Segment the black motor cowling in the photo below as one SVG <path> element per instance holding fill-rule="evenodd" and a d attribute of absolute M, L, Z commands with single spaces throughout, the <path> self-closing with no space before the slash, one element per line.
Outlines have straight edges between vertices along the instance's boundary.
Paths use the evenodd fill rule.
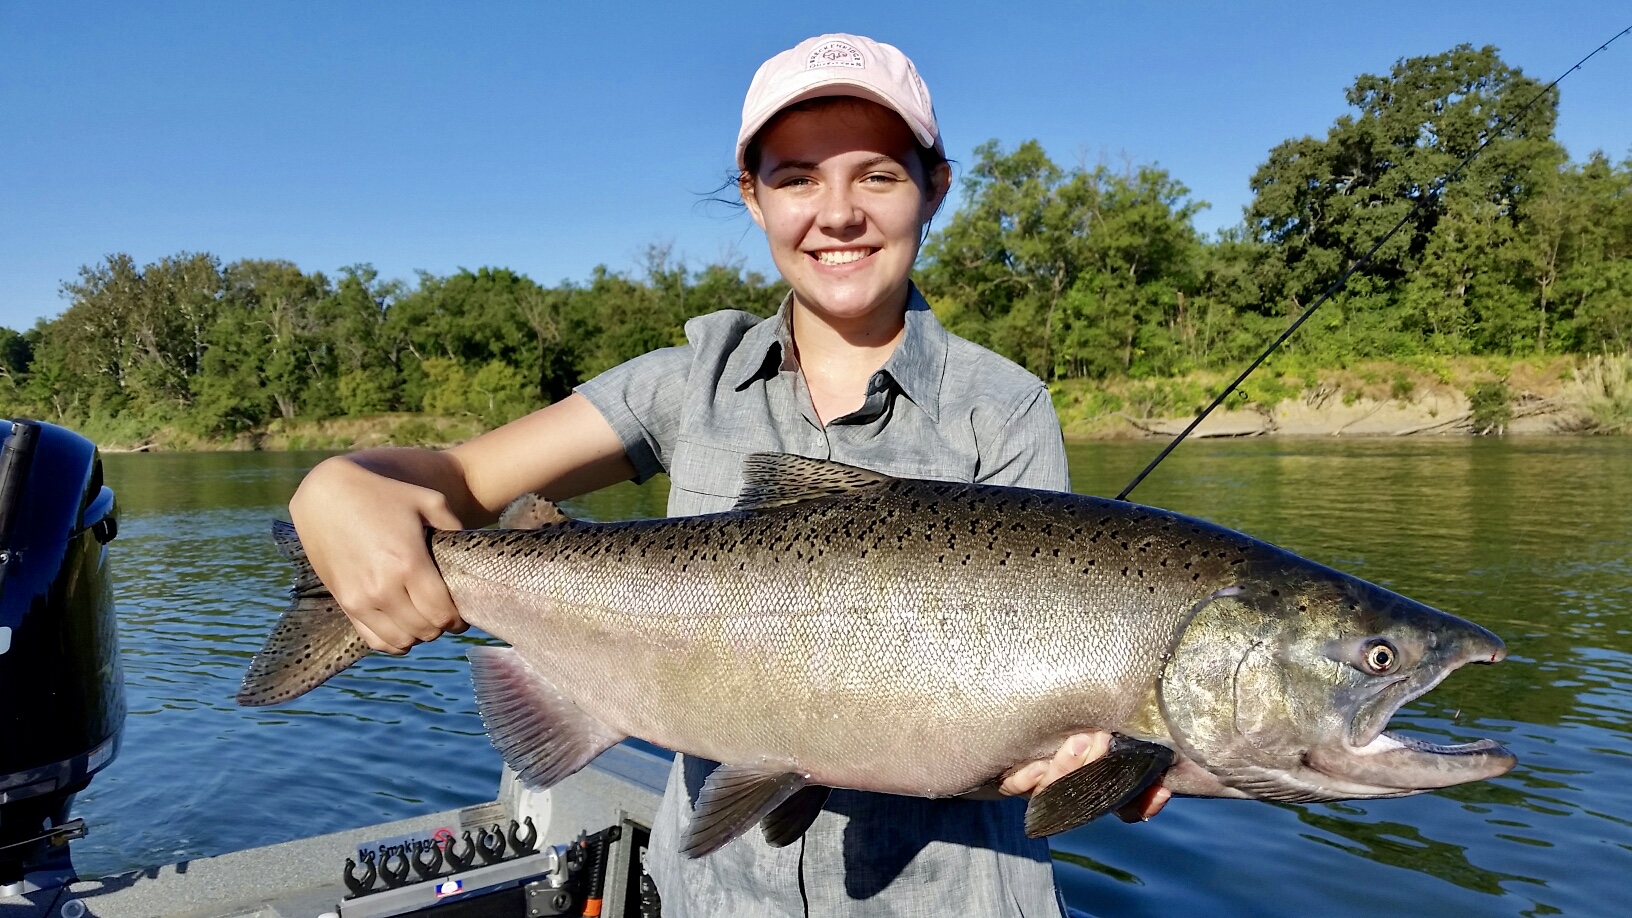
<path fill-rule="evenodd" d="M 26 872 L 52 854 L 52 842 L 60 845 L 72 798 L 116 753 L 126 712 L 106 547 L 116 533 L 114 494 L 103 482 L 102 462 L 95 444 L 73 432 L 44 422 L 0 420 L 0 647 L 0 889 L 20 882 Z"/>

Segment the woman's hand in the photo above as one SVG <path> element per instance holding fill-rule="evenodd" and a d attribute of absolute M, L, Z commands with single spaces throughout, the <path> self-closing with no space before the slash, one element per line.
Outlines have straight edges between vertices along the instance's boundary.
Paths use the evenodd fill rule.
<path fill-rule="evenodd" d="M 441 529 L 465 528 L 442 492 L 391 478 L 367 468 L 369 453 L 353 457 L 335 457 L 324 461 L 308 473 L 290 503 L 291 516 L 312 566 L 371 649 L 395 655 L 404 654 L 415 644 L 433 639 L 445 632 L 460 632 L 466 628 L 428 551 L 424 529 L 428 526 Z M 439 462 L 434 453 L 415 451 L 422 462 Z M 393 451 L 404 459 L 409 451 Z"/>
<path fill-rule="evenodd" d="M 1021 795 L 1030 796 L 1068 774 L 1105 755 L 1109 750 L 1111 735 L 1105 732 L 1074 734 L 1062 744 L 1052 759 L 1033 761 L 1017 769 L 1004 778 L 998 788 L 1002 794 L 1013 796 Z M 1147 820 L 1159 812 L 1172 793 L 1158 783 L 1145 790 L 1131 802 L 1118 810 L 1118 815 L 1124 822 L 1137 822 Z"/>
<path fill-rule="evenodd" d="M 369 646 L 384 653 L 403 654 L 414 644 L 466 628 L 428 551 L 424 530 L 476 528 L 494 521 L 507 503 L 519 494 L 542 490 L 548 499 L 557 501 L 631 478 L 636 474 L 617 433 L 586 398 L 574 395 L 449 450 L 375 449 L 323 461 L 309 473 L 290 502 L 291 516 L 313 567 Z"/>

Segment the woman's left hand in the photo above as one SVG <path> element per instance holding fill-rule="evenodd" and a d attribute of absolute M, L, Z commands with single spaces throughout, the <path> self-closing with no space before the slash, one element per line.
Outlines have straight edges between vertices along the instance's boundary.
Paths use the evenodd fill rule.
<path fill-rule="evenodd" d="M 1111 734 L 1104 732 L 1074 734 L 1062 744 L 1052 759 L 1034 761 L 1016 770 L 1003 779 L 999 787 L 1002 794 L 1013 796 L 1034 794 L 1057 780 L 1106 754 L 1109 749 Z M 1157 813 L 1171 796 L 1171 792 L 1158 783 L 1148 788 L 1132 801 L 1118 811 L 1119 818 L 1126 822 L 1146 821 Z"/>

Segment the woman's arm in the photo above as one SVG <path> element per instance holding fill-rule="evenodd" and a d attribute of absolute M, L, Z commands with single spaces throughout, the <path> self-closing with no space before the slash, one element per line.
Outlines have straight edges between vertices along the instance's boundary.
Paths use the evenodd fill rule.
<path fill-rule="evenodd" d="M 635 472 L 616 433 L 590 401 L 577 394 L 449 450 L 372 449 L 323 461 L 306 476 L 290 503 L 291 516 L 314 568 L 372 649 L 399 655 L 415 644 L 465 627 L 427 550 L 423 528 L 475 528 L 491 523 L 513 498 L 538 490 L 551 500 L 562 500 L 634 477 Z"/>

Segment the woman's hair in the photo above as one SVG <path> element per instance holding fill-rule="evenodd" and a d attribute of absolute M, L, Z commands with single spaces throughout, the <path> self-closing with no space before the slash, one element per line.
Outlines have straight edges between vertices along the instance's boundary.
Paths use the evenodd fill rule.
<path fill-rule="evenodd" d="M 790 113 L 801 112 L 814 112 L 852 105 L 866 100 L 851 96 L 822 96 L 792 104 L 782 109 L 759 130 L 744 150 L 745 167 L 728 185 L 735 184 L 744 188 L 749 187 L 761 164 L 761 138 L 774 126 Z M 927 147 L 914 141 L 922 173 L 922 187 L 927 191 L 937 169 L 950 162 L 935 147 Z"/>

